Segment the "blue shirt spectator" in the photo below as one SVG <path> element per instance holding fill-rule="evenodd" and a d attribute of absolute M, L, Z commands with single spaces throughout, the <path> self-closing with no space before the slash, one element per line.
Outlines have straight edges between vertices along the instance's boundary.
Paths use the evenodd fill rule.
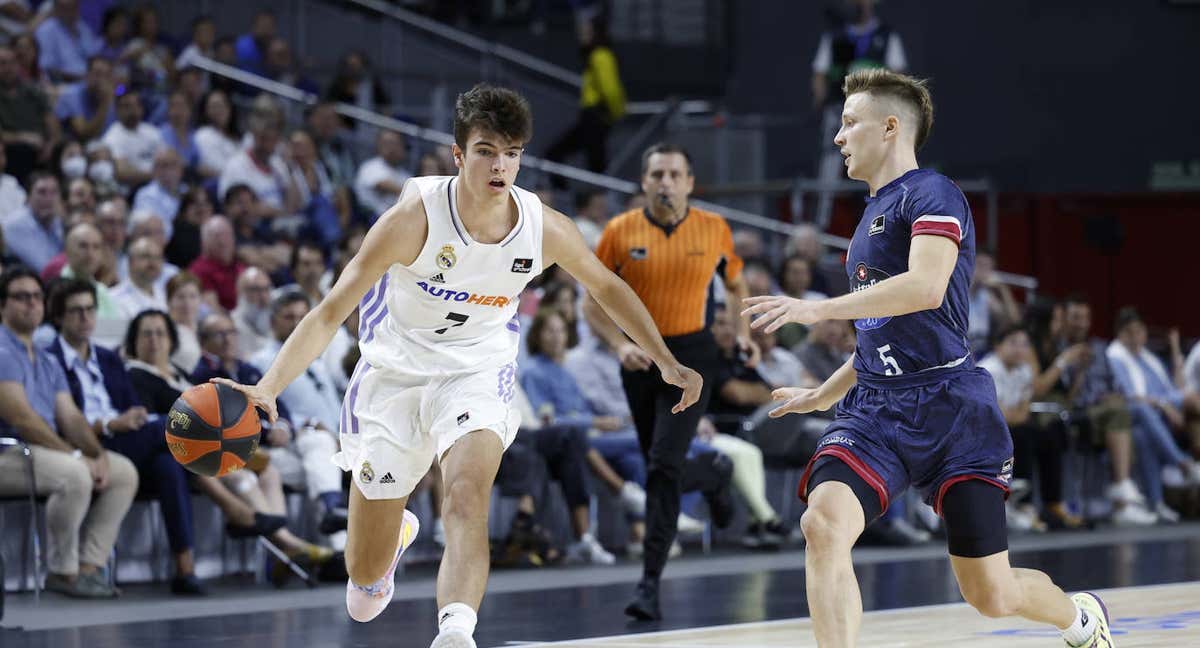
<path fill-rule="evenodd" d="M 57 255 L 64 250 L 64 235 L 62 221 L 56 216 L 47 222 L 41 222 L 35 218 L 28 207 L 24 207 L 12 216 L 3 224 L 4 238 L 11 252 L 23 263 L 32 269 L 39 272 Z"/>
<path fill-rule="evenodd" d="M 84 76 L 87 68 L 87 60 L 101 49 L 103 42 L 86 22 L 79 18 L 77 6 L 73 11 L 67 12 L 56 8 L 55 13 L 38 27 L 35 34 L 40 50 L 39 66 L 54 79 L 63 80 L 78 80 Z"/>
<path fill-rule="evenodd" d="M 586 398 L 573 377 L 565 368 L 543 354 L 535 354 L 530 357 L 528 365 L 521 374 L 521 383 L 535 412 L 541 417 L 551 417 L 554 424 L 591 428 L 595 416 Z"/>
<path fill-rule="evenodd" d="M 32 360 L 27 346 L 6 326 L 0 324 L 0 382 L 12 381 L 20 383 L 31 406 L 53 431 L 57 431 L 55 416 L 55 403 L 59 393 L 69 394 L 69 389 L 65 375 L 60 365 L 46 350 L 34 347 Z M 0 418 L 0 436 L 21 436 L 5 421 Z M 16 298 L 11 292 L 7 298 Z"/>
<path fill-rule="evenodd" d="M 86 82 L 81 81 L 67 86 L 59 96 L 55 106 L 55 117 L 64 123 L 78 137 L 90 139 L 102 134 L 116 119 L 114 102 L 110 99 L 104 109 L 106 114 L 100 128 L 94 133 L 80 133 L 73 127 L 71 119 L 78 117 L 87 120 L 91 120 L 101 108 L 99 101 L 88 92 Z"/>

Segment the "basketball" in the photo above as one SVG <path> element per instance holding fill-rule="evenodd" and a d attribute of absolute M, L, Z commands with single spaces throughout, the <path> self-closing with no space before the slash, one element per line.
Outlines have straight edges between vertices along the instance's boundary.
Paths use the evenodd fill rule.
<path fill-rule="evenodd" d="M 258 448 L 261 426 L 259 415 L 249 404 L 244 394 L 227 386 L 213 383 L 205 383 L 186 390 L 175 402 L 168 414 L 168 423 L 165 434 L 168 447 L 176 460 L 190 471 L 203 476 L 222 476 L 241 469 Z"/>

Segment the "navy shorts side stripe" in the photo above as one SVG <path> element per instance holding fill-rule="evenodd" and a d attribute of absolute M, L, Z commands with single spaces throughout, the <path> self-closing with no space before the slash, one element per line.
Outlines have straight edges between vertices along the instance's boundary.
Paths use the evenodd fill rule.
<path fill-rule="evenodd" d="M 807 486 L 813 470 L 818 459 L 827 455 L 837 458 L 846 464 L 875 490 L 880 499 L 881 515 L 887 510 L 889 503 L 888 493 L 885 481 L 869 466 L 858 457 L 843 447 L 837 446 L 828 446 L 815 453 L 806 466 L 798 487 L 798 498 L 807 504 Z"/>

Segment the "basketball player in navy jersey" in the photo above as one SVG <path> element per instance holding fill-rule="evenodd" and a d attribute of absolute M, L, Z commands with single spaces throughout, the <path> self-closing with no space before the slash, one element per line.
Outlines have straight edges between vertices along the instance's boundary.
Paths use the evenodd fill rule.
<path fill-rule="evenodd" d="M 572 221 L 514 183 L 533 124 L 527 100 L 511 90 L 481 85 L 457 97 L 453 154 L 459 175 L 409 179 L 397 203 L 382 215 L 327 296 L 299 324 L 256 386 L 233 385 L 274 420 L 276 396 L 317 358 L 356 305 L 360 307 L 360 361 L 350 381 L 343 406 L 339 452 L 334 461 L 353 474 L 346 551 L 348 612 L 356 621 L 370 621 L 383 611 L 394 593 L 393 575 L 401 555 L 417 537 L 418 519 L 405 509 L 409 495 L 436 457 L 443 473 L 446 546 L 437 582 L 439 633 L 430 648 L 476 648 L 473 636 L 489 570 L 487 519 L 491 489 L 503 452 L 515 438 L 520 421 L 513 404 L 519 325 L 516 319 L 517 297 L 530 279 L 555 262 L 576 278 L 659 367 L 664 381 L 682 389 L 675 413 L 696 403 L 703 385 L 699 375 L 675 360 L 636 294 L 593 255 Z"/>
<path fill-rule="evenodd" d="M 868 183 L 870 197 L 848 251 L 847 266 L 852 292 L 823 302 L 770 296 L 748 298 L 745 314 L 758 315 L 752 326 L 772 331 L 789 322 L 808 324 L 827 319 L 853 319 L 858 333 L 855 356 L 816 389 L 784 388 L 773 395 L 783 403 L 770 413 L 774 417 L 837 407 L 836 418 L 824 435 L 800 482 L 800 495 L 809 505 L 801 521 L 806 540 L 806 587 L 817 643 L 823 648 L 854 647 L 863 615 L 861 597 L 852 567 L 851 548 L 867 524 L 879 516 L 893 499 L 913 484 L 945 520 L 951 564 L 965 600 L 988 618 L 1018 616 L 1059 627 L 1068 646 L 1113 647 L 1106 608 L 1093 593 L 1066 596 L 1044 573 L 1009 566 L 1004 501 L 1012 474 L 1012 444 L 989 374 L 973 365 L 968 340 L 968 289 L 975 258 L 975 229 L 967 201 L 956 185 L 939 173 L 918 168 L 915 152 L 927 139 L 933 120 L 932 100 L 924 82 L 885 70 L 864 70 L 847 75 L 841 128 L 834 140 L 845 158 L 849 177 Z"/>

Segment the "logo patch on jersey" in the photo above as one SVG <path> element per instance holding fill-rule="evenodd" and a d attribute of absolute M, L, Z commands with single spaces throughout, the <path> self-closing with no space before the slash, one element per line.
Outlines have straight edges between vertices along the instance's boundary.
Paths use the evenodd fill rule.
<path fill-rule="evenodd" d="M 533 265 L 533 258 L 515 258 L 512 265 L 511 271 L 514 273 L 530 273 Z"/>
<path fill-rule="evenodd" d="M 1009 483 L 1011 481 L 1014 464 L 1014 459 L 1011 457 L 1003 462 L 1000 473 L 997 475 L 997 479 L 1005 483 Z"/>
<path fill-rule="evenodd" d="M 453 246 L 449 244 L 445 244 L 436 256 L 436 262 L 439 268 L 446 270 L 451 269 L 456 264 L 457 260 Z"/>
<path fill-rule="evenodd" d="M 469 412 L 464 412 L 457 417 L 457 425 L 461 425 L 468 421 L 470 417 Z"/>
<path fill-rule="evenodd" d="M 870 267 L 861 262 L 856 265 L 850 279 L 851 291 L 857 292 L 868 288 L 890 276 L 886 271 Z M 855 320 L 855 327 L 859 330 L 871 330 L 880 328 L 888 323 L 892 318 L 887 316 L 880 318 L 866 318 Z"/>
<path fill-rule="evenodd" d="M 643 247 L 634 247 L 630 249 L 630 257 L 634 260 L 643 260 L 647 258 L 648 254 L 647 248 Z"/>
<path fill-rule="evenodd" d="M 369 462 L 364 461 L 359 476 L 361 482 L 366 483 L 370 483 L 374 480 L 375 474 Z"/>
<path fill-rule="evenodd" d="M 444 301 L 463 302 L 470 304 L 503 308 L 517 299 L 504 296 L 487 295 L 432 286 L 422 280 L 415 284 L 431 297 L 440 298 Z"/>
<path fill-rule="evenodd" d="M 873 236 L 885 232 L 885 215 L 881 214 L 873 219 L 868 231 L 868 236 Z"/>
<path fill-rule="evenodd" d="M 429 278 L 429 281 L 435 283 L 445 283 L 444 277 L 442 273 L 438 273 Z"/>

